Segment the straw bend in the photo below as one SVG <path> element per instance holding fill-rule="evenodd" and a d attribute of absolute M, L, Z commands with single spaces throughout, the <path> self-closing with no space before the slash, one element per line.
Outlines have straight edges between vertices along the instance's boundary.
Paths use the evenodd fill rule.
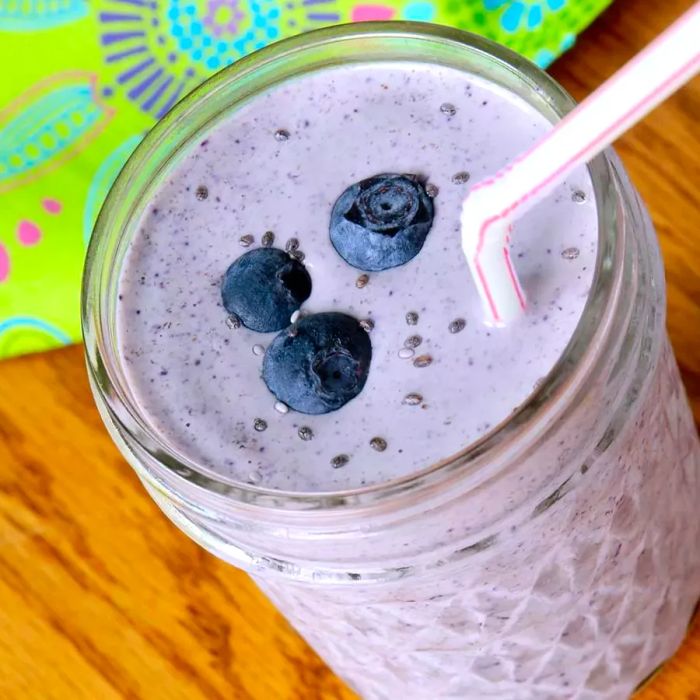
<path fill-rule="evenodd" d="M 561 121 L 541 141 L 494 176 L 474 186 L 464 201 L 461 215 L 462 247 L 483 305 L 487 324 L 505 325 L 520 316 L 526 308 L 525 297 L 509 255 L 509 239 L 513 220 L 543 198 L 576 167 L 589 161 L 700 70 L 700 3 L 696 3 L 692 8 Z"/>

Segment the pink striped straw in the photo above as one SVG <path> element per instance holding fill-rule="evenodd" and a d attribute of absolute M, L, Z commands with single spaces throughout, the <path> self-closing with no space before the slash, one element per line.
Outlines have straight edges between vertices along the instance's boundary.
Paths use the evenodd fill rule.
<path fill-rule="evenodd" d="M 700 1 L 570 113 L 550 132 L 530 150 L 517 158 L 496 175 L 477 184 L 470 191 L 463 204 L 461 219 L 462 247 L 483 304 L 486 323 L 503 327 L 525 313 L 526 299 L 510 257 L 509 242 L 514 220 L 547 195 L 576 167 L 589 161 L 700 70 Z"/>

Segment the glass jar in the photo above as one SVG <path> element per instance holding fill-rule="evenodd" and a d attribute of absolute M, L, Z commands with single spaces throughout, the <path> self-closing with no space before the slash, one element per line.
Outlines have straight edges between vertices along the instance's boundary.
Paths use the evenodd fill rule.
<path fill-rule="evenodd" d="M 589 164 L 599 212 L 599 252 L 595 276 L 583 317 L 563 356 L 532 396 L 503 423 L 455 457 L 390 483 L 336 493 L 288 493 L 230 481 L 188 460 L 165 443 L 140 410 L 127 380 L 115 337 L 116 287 L 124 255 L 146 201 L 171 166 L 221 115 L 281 82 L 331 65 L 406 60 L 441 64 L 476 74 L 519 95 L 554 122 L 574 106 L 570 98 L 551 78 L 518 56 L 483 39 L 443 27 L 407 23 L 367 24 L 325 29 L 276 44 L 236 63 L 190 94 L 146 137 L 116 182 L 101 213 L 89 249 L 84 283 L 83 320 L 89 376 L 100 412 L 114 440 L 165 513 L 190 536 L 215 555 L 249 572 L 285 615 L 339 675 L 366 699 L 491 698 L 522 700 L 623 698 L 679 646 L 700 591 L 700 446 L 665 330 L 663 269 L 652 224 L 615 155 L 608 151 Z"/>

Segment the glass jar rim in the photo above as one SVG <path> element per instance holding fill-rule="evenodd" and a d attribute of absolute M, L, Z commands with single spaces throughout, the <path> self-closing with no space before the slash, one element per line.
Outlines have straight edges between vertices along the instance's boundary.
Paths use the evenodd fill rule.
<path fill-rule="evenodd" d="M 432 42 L 487 57 L 531 85 L 562 116 L 576 104 L 555 80 L 522 56 L 483 37 L 452 28 L 425 23 L 396 21 L 338 25 L 321 29 L 280 41 L 245 57 L 212 76 L 181 100 L 146 136 L 129 159 L 110 190 L 99 215 L 89 244 L 83 278 L 82 321 L 89 376 L 105 422 L 127 442 L 133 441 L 163 468 L 169 485 L 188 484 L 235 503 L 293 510 L 323 510 L 374 506 L 409 493 L 432 491 L 458 479 L 485 478 L 484 470 L 496 454 L 502 457 L 530 444 L 540 432 L 545 421 L 563 413 L 600 359 L 604 336 L 613 318 L 624 255 L 624 229 L 604 220 L 607 191 L 602 182 L 614 178 L 607 154 L 600 155 L 588 165 L 598 211 L 598 255 L 589 297 L 575 331 L 563 353 L 536 389 L 506 418 L 474 442 L 448 458 L 395 479 L 353 489 L 330 492 L 284 491 L 236 481 L 199 466 L 167 444 L 128 398 L 124 390 L 126 384 L 110 354 L 115 344 L 107 331 L 109 312 L 100 284 L 104 275 L 114 273 L 109 254 L 133 232 L 135 204 L 143 198 L 144 187 L 135 193 L 132 187 L 134 175 L 148 165 L 154 174 L 165 168 L 178 147 L 157 152 L 167 134 L 217 91 L 244 80 L 284 58 L 337 42 L 367 39 Z M 199 132 L 193 128 L 184 144 L 192 144 Z M 126 201 L 133 202 L 128 214 L 120 209 Z M 109 238 L 117 230 L 117 241 Z M 616 209 L 616 201 L 606 203 Z M 131 225 L 119 226 L 120 220 Z"/>

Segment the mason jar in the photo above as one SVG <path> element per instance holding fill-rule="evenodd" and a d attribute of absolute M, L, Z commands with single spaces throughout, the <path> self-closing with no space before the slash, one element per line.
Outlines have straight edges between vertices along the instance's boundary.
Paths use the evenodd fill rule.
<path fill-rule="evenodd" d="M 115 338 L 116 288 L 126 251 L 148 198 L 179 158 L 221 117 L 280 82 L 332 66 L 407 60 L 450 67 L 481 77 L 519 96 L 554 123 L 573 107 L 572 99 L 550 77 L 522 58 L 482 38 L 442 27 L 396 22 L 335 27 L 296 37 L 251 55 L 213 77 L 176 106 L 143 141 L 118 178 L 102 210 L 89 249 L 84 280 L 83 323 L 89 375 L 96 401 L 109 432 L 154 499 L 178 527 L 215 555 L 246 571 L 338 675 L 367 700 L 440 698 L 522 700 L 619 700 L 628 696 L 681 642 L 700 592 L 700 445 L 666 332 L 663 269 L 654 229 L 616 154 L 609 150 L 588 164 L 599 217 L 598 266 L 583 315 L 563 355 L 530 397 L 500 425 L 453 457 L 391 482 L 333 493 L 284 492 L 232 481 L 178 454 L 156 430 L 135 400 Z"/>

